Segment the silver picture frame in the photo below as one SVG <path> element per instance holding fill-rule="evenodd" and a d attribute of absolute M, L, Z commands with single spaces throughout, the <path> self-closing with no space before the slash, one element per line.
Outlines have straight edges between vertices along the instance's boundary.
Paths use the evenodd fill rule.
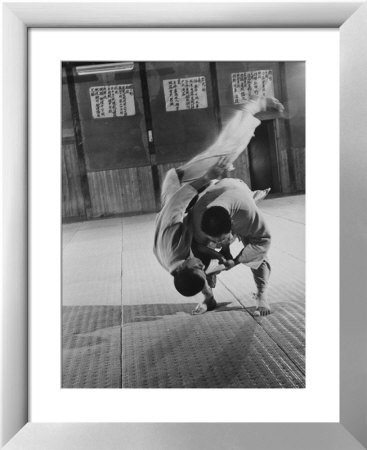
<path fill-rule="evenodd" d="M 367 79 L 364 75 L 367 65 L 367 6 L 365 2 L 209 3 L 142 3 L 138 2 L 94 3 L 13 2 L 2 2 L 3 44 L 2 66 L 3 78 L 3 121 L 2 184 L 3 188 L 2 281 L 3 288 L 1 338 L 1 391 L 0 444 L 9 449 L 50 449 L 73 448 L 94 450 L 122 447 L 132 449 L 241 449 L 346 449 L 350 450 L 367 448 L 366 414 L 367 408 L 366 308 L 367 278 L 363 270 L 367 266 L 364 203 L 367 192 L 365 181 L 367 130 Z M 78 424 L 47 424 L 31 423 L 28 412 L 28 328 L 28 289 L 32 279 L 32 268 L 28 266 L 28 204 L 28 168 L 27 145 L 28 123 L 33 119 L 27 115 L 28 82 L 27 78 L 28 30 L 39 27 L 94 28 L 153 28 L 330 28 L 339 29 L 340 37 L 340 330 L 340 423 L 238 423 Z M 319 305 L 327 323 L 328 305 Z M 331 194 L 325 187 L 325 200 Z"/>

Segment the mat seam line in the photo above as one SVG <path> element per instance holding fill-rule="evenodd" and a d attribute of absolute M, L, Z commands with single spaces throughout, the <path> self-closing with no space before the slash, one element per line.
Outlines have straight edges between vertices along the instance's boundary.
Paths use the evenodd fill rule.
<path fill-rule="evenodd" d="M 305 264 L 305 260 L 298 257 L 290 253 L 285 251 L 278 247 L 274 246 L 275 247 L 272 247 L 281 253 L 286 255 L 296 260 Z"/>
<path fill-rule="evenodd" d="M 121 252 L 120 261 L 121 265 L 120 272 L 120 306 L 121 310 L 120 323 L 120 346 L 121 344 L 120 353 L 120 363 L 121 371 L 120 378 L 121 390 L 123 387 L 123 228 L 124 230 L 123 220 L 121 220 Z"/>
<path fill-rule="evenodd" d="M 62 251 L 64 252 L 76 235 L 80 230 L 82 224 L 78 223 L 78 227 L 77 228 L 72 235 L 70 239 L 66 244 L 65 247 L 63 245 Z M 63 230 L 61 230 L 61 236 L 63 235 Z M 61 241 L 63 241 L 62 237 L 61 237 Z M 63 224 L 62 227 L 60 228 L 63 228 Z"/>
<path fill-rule="evenodd" d="M 305 377 L 305 371 L 299 367 L 298 363 L 291 357 L 289 355 L 287 352 L 274 338 L 262 325 L 262 324 L 257 321 L 250 312 L 247 307 L 246 307 L 223 281 L 219 281 L 230 293 L 237 301 L 247 313 L 262 329 L 265 333 L 276 345 L 287 357 L 294 365 L 299 372 L 300 372 L 303 377 Z"/>

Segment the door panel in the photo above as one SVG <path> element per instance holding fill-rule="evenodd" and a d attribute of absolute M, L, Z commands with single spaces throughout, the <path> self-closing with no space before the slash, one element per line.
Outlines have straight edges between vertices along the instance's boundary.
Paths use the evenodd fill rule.
<path fill-rule="evenodd" d="M 106 73 L 83 76 L 76 76 L 75 81 L 83 143 L 86 159 L 87 171 L 110 170 L 143 166 L 149 164 L 146 127 L 142 95 L 139 64 L 135 64 L 133 71 Z M 133 87 L 133 105 L 135 113 L 130 115 L 96 118 L 92 100 L 91 88 L 109 88 L 120 85 Z M 107 101 L 111 101 L 112 94 Z"/>
<path fill-rule="evenodd" d="M 146 69 L 151 109 L 154 145 L 158 164 L 162 164 L 186 161 L 207 148 L 216 138 L 218 134 L 218 124 L 214 109 L 211 78 L 209 63 L 193 62 L 155 62 L 146 64 Z M 177 84 L 177 80 L 205 77 L 207 106 L 193 109 L 184 109 L 169 111 L 166 104 L 167 84 L 172 79 Z"/>
<path fill-rule="evenodd" d="M 251 179 L 251 186 L 253 190 L 264 189 L 270 187 L 273 193 L 280 192 L 279 174 L 277 164 L 276 148 L 275 137 L 273 132 L 273 125 L 272 121 L 264 121 L 256 128 L 255 135 L 249 145 L 249 160 Z"/>

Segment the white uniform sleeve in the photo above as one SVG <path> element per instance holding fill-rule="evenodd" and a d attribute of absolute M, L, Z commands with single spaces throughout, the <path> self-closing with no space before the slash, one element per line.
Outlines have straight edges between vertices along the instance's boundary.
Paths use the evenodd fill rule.
<path fill-rule="evenodd" d="M 246 110 L 239 111 L 234 115 L 223 129 L 214 143 L 207 149 L 192 159 L 182 167 L 184 174 L 183 183 L 197 179 L 207 172 L 209 168 L 215 166 L 219 160 L 224 157 L 229 168 L 232 164 L 245 149 L 248 145 L 254 134 L 256 127 L 262 122 Z"/>
<path fill-rule="evenodd" d="M 185 215 L 186 209 L 190 202 L 198 193 L 195 188 L 188 184 L 186 184 L 179 189 L 169 200 L 164 207 L 162 211 L 166 219 L 164 220 L 166 227 L 182 222 Z"/>
<path fill-rule="evenodd" d="M 266 256 L 268 251 L 270 247 L 271 239 L 270 237 L 263 237 L 261 238 L 253 239 L 242 251 L 238 259 L 239 262 L 244 264 L 251 268 L 256 269 L 259 267 Z"/>
<path fill-rule="evenodd" d="M 262 215 L 255 205 L 253 203 L 253 207 L 246 211 L 242 211 L 236 215 L 235 224 L 237 234 L 241 237 L 244 247 L 238 259 L 238 261 L 254 269 L 259 267 L 266 256 L 271 244 L 271 237 L 270 232 L 264 220 Z"/>

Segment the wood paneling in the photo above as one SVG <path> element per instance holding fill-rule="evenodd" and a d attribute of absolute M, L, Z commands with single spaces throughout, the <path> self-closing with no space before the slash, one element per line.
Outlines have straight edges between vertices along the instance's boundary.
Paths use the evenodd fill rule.
<path fill-rule="evenodd" d="M 92 207 L 92 217 L 98 217 L 117 214 L 129 214 L 136 213 L 151 212 L 156 210 L 153 184 L 152 179 L 151 166 L 95 172 L 89 172 L 88 177 Z"/>
<path fill-rule="evenodd" d="M 283 193 L 288 193 L 292 192 L 289 173 L 289 169 L 288 148 L 289 144 L 287 136 L 287 131 L 285 125 L 285 121 L 281 119 L 276 119 L 276 128 L 278 133 L 277 138 L 278 150 L 279 172 L 281 185 L 281 189 Z"/>
<path fill-rule="evenodd" d="M 305 62 L 286 62 L 281 64 L 283 101 L 285 102 L 286 106 L 287 119 L 285 121 L 286 130 L 288 142 L 288 156 L 287 160 L 290 183 L 290 192 L 305 191 L 305 95 Z"/>
<path fill-rule="evenodd" d="M 235 110 L 231 84 L 231 73 L 245 71 L 273 69 L 275 95 L 287 104 L 287 117 L 281 117 L 275 112 L 263 113 L 262 120 L 271 120 L 273 130 L 269 135 L 275 147 L 272 164 L 277 170 L 279 182 L 278 192 L 287 193 L 305 190 L 304 101 L 304 64 L 265 62 L 227 62 L 211 64 L 213 71 L 209 72 L 209 63 L 146 63 L 149 88 L 149 101 L 152 108 L 154 151 L 151 156 L 148 151 L 147 133 L 138 65 L 131 74 L 109 75 L 99 80 L 80 80 L 77 87 L 82 105 L 81 118 L 84 124 L 83 132 L 91 147 L 86 148 L 87 181 L 81 185 L 75 145 L 64 140 L 62 160 L 63 180 L 63 218 L 85 218 L 89 195 L 83 200 L 83 188 L 87 186 L 90 192 L 91 210 L 87 217 L 99 217 L 123 214 L 136 214 L 155 211 L 157 207 L 151 171 L 158 169 L 160 186 L 165 174 L 170 168 L 179 166 L 210 144 L 216 137 L 219 130 L 214 110 L 211 79 L 212 75 L 219 82 L 214 86 L 218 88 L 219 114 L 224 126 Z M 96 85 L 130 83 L 136 84 L 135 95 L 137 116 L 93 121 L 90 116 L 90 101 L 87 87 Z M 193 111 L 165 112 L 162 79 L 193 76 L 204 72 L 208 86 L 208 109 Z M 246 149 L 236 161 L 231 177 L 243 179 L 252 189 L 248 149 Z"/>
<path fill-rule="evenodd" d="M 251 180 L 249 168 L 248 152 L 247 147 L 244 151 L 236 161 L 234 164 L 235 170 L 231 173 L 231 177 L 233 178 L 237 178 L 241 179 L 246 182 L 246 183 L 251 189 Z"/>
<path fill-rule="evenodd" d="M 160 184 L 161 187 L 162 185 L 162 183 L 165 175 L 168 171 L 168 170 L 172 168 L 176 168 L 183 164 L 183 162 L 178 162 L 176 163 L 171 163 L 158 165 L 158 169 Z"/>
<path fill-rule="evenodd" d="M 299 148 L 294 148 L 293 151 L 294 163 L 295 167 L 296 187 L 297 191 L 305 191 L 305 149 L 306 148 L 303 147 Z"/>
<path fill-rule="evenodd" d="M 80 177 L 75 143 L 72 141 L 66 142 L 65 141 L 62 146 L 62 214 L 63 218 L 84 217 L 86 216 L 85 209 L 84 200 L 81 187 Z"/>

